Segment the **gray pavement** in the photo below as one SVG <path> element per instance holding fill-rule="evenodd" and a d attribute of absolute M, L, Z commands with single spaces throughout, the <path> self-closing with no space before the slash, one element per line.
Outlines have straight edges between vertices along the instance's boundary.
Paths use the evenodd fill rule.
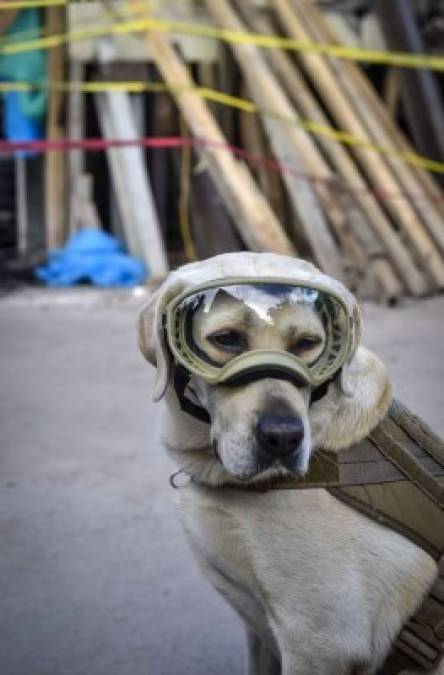
<path fill-rule="evenodd" d="M 124 295 L 87 292 L 52 293 L 39 291 L 9 295 L 0 300 L 0 434 L 0 675 L 239 675 L 243 672 L 244 646 L 241 623 L 198 573 L 176 519 L 168 477 L 173 468 L 156 439 L 160 409 L 149 400 L 153 376 L 136 349 L 135 324 L 139 302 Z M 395 380 L 398 395 L 444 435 L 444 320 L 444 297 L 393 309 L 366 306 L 366 342 L 384 358 Z"/>

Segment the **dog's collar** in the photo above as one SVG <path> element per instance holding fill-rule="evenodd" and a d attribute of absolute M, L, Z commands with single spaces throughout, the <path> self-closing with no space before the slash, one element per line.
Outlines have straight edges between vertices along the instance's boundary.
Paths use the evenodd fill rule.
<path fill-rule="evenodd" d="M 189 482 L 195 485 L 212 489 L 236 489 L 242 491 L 262 493 L 270 490 L 314 488 L 340 485 L 340 465 L 338 461 L 338 454 L 330 451 L 315 451 L 310 460 L 310 469 L 306 475 L 277 476 L 255 482 L 228 481 L 218 484 L 210 484 L 200 480 L 196 476 L 190 475 L 181 468 L 170 476 L 170 485 L 175 488 L 179 488 L 183 485 L 179 481 L 179 476 L 186 476 Z"/>

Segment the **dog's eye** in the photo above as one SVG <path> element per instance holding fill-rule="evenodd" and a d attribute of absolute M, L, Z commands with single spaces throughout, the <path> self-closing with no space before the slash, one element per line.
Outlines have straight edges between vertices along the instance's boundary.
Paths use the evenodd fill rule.
<path fill-rule="evenodd" d="M 310 336 L 302 336 L 290 345 L 289 351 L 296 354 L 302 354 L 311 350 L 320 345 L 322 341 L 321 337 L 315 336 Z"/>
<path fill-rule="evenodd" d="M 246 348 L 247 344 L 246 337 L 238 331 L 233 329 L 226 329 L 218 331 L 207 337 L 210 342 L 219 349 L 235 353 L 240 353 Z"/>

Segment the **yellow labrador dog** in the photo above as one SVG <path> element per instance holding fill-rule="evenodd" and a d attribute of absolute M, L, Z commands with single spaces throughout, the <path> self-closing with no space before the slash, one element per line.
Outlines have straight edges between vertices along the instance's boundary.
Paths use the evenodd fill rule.
<path fill-rule="evenodd" d="M 383 364 L 360 344 L 360 314 L 355 300 L 341 284 L 330 278 L 305 261 L 275 255 L 244 252 L 218 256 L 209 260 L 189 264 L 172 273 L 152 298 L 140 319 L 140 346 L 147 360 L 157 368 L 155 399 L 166 398 L 163 441 L 179 467 L 193 479 L 178 491 L 181 517 L 195 555 L 205 575 L 242 618 L 247 631 L 249 675 L 360 675 L 377 673 L 402 625 L 417 607 L 436 575 L 434 560 L 408 540 L 344 505 L 323 489 L 254 491 L 231 488 L 225 484 L 250 484 L 280 474 L 306 472 L 313 450 L 320 447 L 335 451 L 349 446 L 366 436 L 384 416 L 391 401 L 391 387 Z M 338 378 L 330 383 L 325 394 L 310 406 L 310 389 L 279 378 L 264 377 L 232 386 L 211 384 L 195 375 L 190 378 L 191 397 L 211 417 L 210 425 L 181 409 L 172 381 L 174 365 L 167 342 L 164 313 L 169 302 L 183 290 L 229 277 L 286 278 L 310 285 L 320 283 L 344 299 L 355 322 L 354 347 Z M 199 307 L 195 314 L 193 341 L 210 363 L 222 367 L 229 351 L 238 354 L 248 341 L 249 349 L 288 349 L 310 363 L 321 352 L 326 338 L 322 322 L 306 303 L 297 303 L 278 312 L 271 324 L 238 316 L 246 304 L 233 306 L 225 296 L 209 316 Z M 266 416 L 285 413 L 286 423 L 271 435 L 260 428 Z M 227 330 L 227 325 L 243 325 L 242 333 Z"/>

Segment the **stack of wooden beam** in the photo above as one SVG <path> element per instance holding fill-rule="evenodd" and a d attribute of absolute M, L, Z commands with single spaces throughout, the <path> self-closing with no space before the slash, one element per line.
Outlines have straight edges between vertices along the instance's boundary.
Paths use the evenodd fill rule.
<path fill-rule="evenodd" d="M 271 153 L 286 170 L 282 172 L 283 187 L 270 177 L 270 171 L 251 170 L 220 147 L 228 142 L 211 109 L 191 88 L 194 83 L 189 71 L 165 34 L 148 33 L 146 37 L 150 55 L 167 84 L 171 86 L 181 113 L 190 133 L 211 143 L 198 145 L 198 151 L 244 245 L 252 249 L 307 255 L 326 272 L 344 281 L 358 293 L 393 299 L 405 294 L 421 296 L 444 288 L 444 203 L 441 191 L 429 173 L 407 162 L 401 155 L 412 150 L 408 142 L 388 112 L 361 68 L 349 61 L 306 52 L 295 57 L 278 49 L 263 49 L 247 42 L 232 42 L 230 48 L 242 76 L 244 91 L 257 105 L 259 117 L 243 112 L 237 132 L 246 149 Z M 204 0 L 208 11 L 217 26 L 225 30 L 275 34 L 280 27 L 283 34 L 302 42 L 333 43 L 336 39 L 311 0 L 271 0 L 269 13 L 261 12 L 253 0 Z M 323 127 L 335 126 L 362 143 L 343 145 L 324 134 L 312 134 L 297 120 L 308 120 Z M 275 197 L 279 189 L 285 191 L 285 204 Z M 378 148 L 390 148 L 391 152 L 379 152 Z"/>

